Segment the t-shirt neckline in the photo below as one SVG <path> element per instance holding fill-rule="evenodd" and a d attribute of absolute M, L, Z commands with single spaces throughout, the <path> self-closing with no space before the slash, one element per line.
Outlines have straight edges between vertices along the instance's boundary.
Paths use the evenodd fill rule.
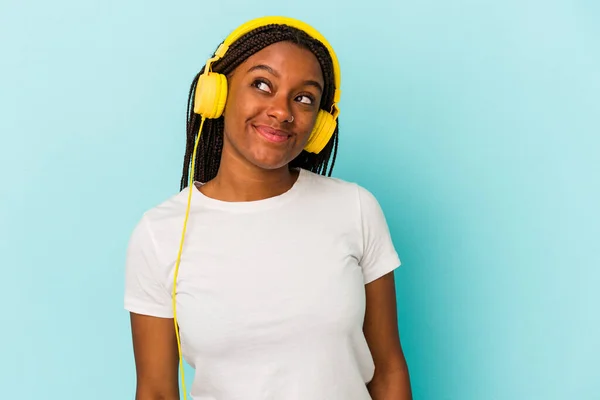
<path fill-rule="evenodd" d="M 296 197 L 301 191 L 307 176 L 307 171 L 302 168 L 298 168 L 299 173 L 297 178 L 291 188 L 281 194 L 264 199 L 249 201 L 243 201 L 237 202 L 220 200 L 207 196 L 200 191 L 198 187 L 203 185 L 204 183 L 195 180 L 193 184 L 188 190 L 193 190 L 192 197 L 193 202 L 202 206 L 227 211 L 239 211 L 250 212 L 263 210 L 278 206 Z"/>

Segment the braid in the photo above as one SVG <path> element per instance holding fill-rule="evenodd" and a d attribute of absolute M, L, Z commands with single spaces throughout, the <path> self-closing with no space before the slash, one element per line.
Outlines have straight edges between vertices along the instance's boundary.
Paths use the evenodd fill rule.
<path fill-rule="evenodd" d="M 229 74 L 250 56 L 272 44 L 283 41 L 289 41 L 309 50 L 316 56 L 321 68 L 325 84 L 321 101 L 320 108 L 329 111 L 333 102 L 335 88 L 334 83 L 333 65 L 330 54 L 320 42 L 312 38 L 302 31 L 285 25 L 266 25 L 258 28 L 248 33 L 232 44 L 224 57 L 213 64 L 212 71 L 226 75 Z M 215 177 L 219 169 L 223 144 L 224 119 L 222 116 L 216 119 L 205 119 L 197 155 L 193 181 L 207 182 Z M 319 154 L 310 153 L 303 150 L 295 159 L 290 162 L 290 168 L 302 168 L 319 174 L 331 176 L 337 154 L 339 120 L 331 139 Z M 199 73 L 195 76 L 189 91 L 186 121 L 186 144 L 180 188 L 183 189 L 188 185 L 191 160 L 195 142 L 201 122 L 201 117 L 193 112 L 194 106 L 194 99 L 198 78 L 204 71 L 204 66 Z"/>

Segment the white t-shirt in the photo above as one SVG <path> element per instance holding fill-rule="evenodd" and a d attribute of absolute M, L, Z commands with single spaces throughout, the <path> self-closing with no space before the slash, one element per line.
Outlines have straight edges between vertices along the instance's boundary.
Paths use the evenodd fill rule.
<path fill-rule="evenodd" d="M 398 267 L 400 261 L 391 239 L 386 221 L 378 202 L 369 191 L 356 184 L 302 170 L 293 188 L 283 194 L 263 200 L 246 202 L 226 202 L 209 198 L 193 187 L 192 202 L 177 284 L 177 312 L 184 358 L 195 370 L 190 396 L 196 400 L 370 400 L 366 385 L 373 377 L 374 364 L 362 330 L 365 310 L 365 285 Z M 132 312 L 166 318 L 173 317 L 171 294 L 174 269 L 179 247 L 189 187 L 145 213 L 133 232 L 128 250 L 126 264 L 125 309 Z"/>

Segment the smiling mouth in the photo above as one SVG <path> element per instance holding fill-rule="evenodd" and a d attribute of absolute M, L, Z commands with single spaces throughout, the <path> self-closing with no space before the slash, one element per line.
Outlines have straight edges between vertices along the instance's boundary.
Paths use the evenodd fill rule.
<path fill-rule="evenodd" d="M 274 129 L 268 126 L 260 125 L 259 126 L 253 125 L 253 127 L 257 132 L 261 136 L 267 140 L 274 143 L 281 143 L 286 141 L 292 136 L 286 132 Z"/>

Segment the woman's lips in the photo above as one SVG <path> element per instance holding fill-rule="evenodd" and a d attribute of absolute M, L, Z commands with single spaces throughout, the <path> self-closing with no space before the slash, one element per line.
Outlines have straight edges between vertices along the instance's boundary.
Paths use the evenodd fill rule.
<path fill-rule="evenodd" d="M 254 129 L 264 138 L 271 142 L 277 143 L 281 143 L 286 141 L 290 138 L 290 134 L 284 131 L 278 130 L 268 126 L 262 125 L 253 125 Z"/>

